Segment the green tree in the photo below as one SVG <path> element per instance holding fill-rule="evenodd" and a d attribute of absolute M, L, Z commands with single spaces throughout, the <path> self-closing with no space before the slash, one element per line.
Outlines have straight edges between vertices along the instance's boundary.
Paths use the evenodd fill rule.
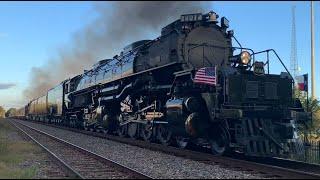
<path fill-rule="evenodd" d="M 0 118 L 4 118 L 5 116 L 5 110 L 1 105 L 0 107 Z"/>
<path fill-rule="evenodd" d="M 320 140 L 320 102 L 318 99 L 314 99 L 310 97 L 307 97 L 307 94 L 302 92 L 297 89 L 295 91 L 295 97 L 299 99 L 301 102 L 302 106 L 306 112 L 307 111 L 310 112 L 312 116 L 312 121 L 306 124 L 306 127 L 303 129 L 306 130 L 310 137 L 307 138 L 310 139 Z"/>
<path fill-rule="evenodd" d="M 10 109 L 6 111 L 5 116 L 8 117 L 14 116 L 16 114 L 17 110 L 16 108 L 10 108 Z"/>

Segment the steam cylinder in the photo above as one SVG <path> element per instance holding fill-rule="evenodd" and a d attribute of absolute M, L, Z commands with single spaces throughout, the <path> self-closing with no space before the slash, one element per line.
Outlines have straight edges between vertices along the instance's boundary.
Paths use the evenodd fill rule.
<path fill-rule="evenodd" d="M 207 118 L 203 115 L 205 113 L 201 113 L 201 106 L 200 102 L 197 98 L 193 97 L 190 97 L 186 98 L 181 98 L 170 100 L 168 100 L 166 104 L 167 110 L 167 114 L 168 122 L 172 125 L 172 129 L 176 135 L 186 135 L 194 137 L 199 136 L 203 136 L 207 130 L 209 126 L 209 122 Z"/>

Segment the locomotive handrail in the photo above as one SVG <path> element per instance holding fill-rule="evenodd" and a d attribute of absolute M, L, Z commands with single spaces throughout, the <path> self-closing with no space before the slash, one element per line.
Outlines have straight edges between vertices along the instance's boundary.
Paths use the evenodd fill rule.
<path fill-rule="evenodd" d="M 232 35 L 232 36 L 238 44 L 240 47 L 241 49 L 242 47 L 242 46 L 235 36 Z"/>
<path fill-rule="evenodd" d="M 161 39 L 162 38 L 164 38 L 170 35 L 170 33 L 163 35 L 161 35 L 158 37 L 152 40 L 149 40 L 149 41 L 142 44 L 123 54 L 122 55 L 123 58 L 131 54 L 131 53 L 144 46 L 146 46 L 155 42 Z M 180 32 L 176 29 L 172 30 L 176 32 L 178 33 Z"/>
<path fill-rule="evenodd" d="M 289 71 L 279 56 L 274 49 L 268 49 L 266 50 L 257 52 L 252 55 L 254 55 L 264 53 L 266 52 L 268 57 L 267 56 L 268 70 L 269 73 L 269 53 L 270 51 L 274 53 L 278 59 L 279 61 L 285 69 L 290 76 L 293 82 L 294 83 L 295 83 L 294 79 Z"/>
<path fill-rule="evenodd" d="M 234 46 L 230 47 L 222 46 L 212 45 L 205 43 L 201 43 L 203 44 L 188 44 L 191 45 L 196 45 L 188 49 L 188 57 L 187 62 L 190 63 L 189 58 L 190 51 L 194 49 L 202 46 L 203 47 L 221 48 L 226 49 L 240 49 L 242 52 L 242 50 L 246 50 L 251 51 L 251 55 L 253 56 L 253 63 L 255 62 L 255 58 L 254 54 L 255 55 L 254 51 L 250 48 L 245 48 L 243 47 L 239 44 L 241 47 L 236 47 Z M 206 59 L 209 63 L 211 65 L 213 64 L 207 59 Z"/>
<path fill-rule="evenodd" d="M 263 51 L 255 52 L 250 48 L 238 47 L 232 47 L 230 48 L 235 49 L 246 50 L 251 51 L 251 55 L 253 60 L 252 63 L 253 65 L 255 62 L 255 55 L 263 53 L 265 53 L 266 51 L 267 55 L 268 73 L 269 74 L 270 61 L 269 58 L 269 52 L 273 52 L 275 54 L 279 61 L 285 69 L 291 78 L 294 85 L 295 81 L 291 74 L 281 59 L 277 53 L 274 49 L 268 49 Z M 190 55 L 190 51 L 198 47 L 210 47 L 223 48 L 227 49 L 231 47 L 227 47 L 212 45 L 210 45 L 206 43 L 201 43 L 203 44 L 190 44 L 192 45 L 196 45 L 188 49 L 188 57 L 187 62 L 192 64 L 193 65 L 190 61 L 189 57 Z M 209 59 L 204 58 L 205 60 L 209 62 L 210 66 L 211 65 L 213 64 L 207 60 Z M 252 64 L 250 68 L 251 70 L 252 66 Z"/>
<path fill-rule="evenodd" d="M 196 48 L 203 46 L 207 46 L 211 47 L 206 43 L 201 43 L 203 44 L 199 44 L 195 46 L 188 49 L 188 61 L 186 62 L 190 63 L 189 58 L 190 51 Z M 206 60 L 212 67 L 212 63 L 207 59 Z M 204 48 L 203 51 L 203 59 L 205 59 L 204 56 Z M 192 62 L 191 64 L 193 65 Z"/>

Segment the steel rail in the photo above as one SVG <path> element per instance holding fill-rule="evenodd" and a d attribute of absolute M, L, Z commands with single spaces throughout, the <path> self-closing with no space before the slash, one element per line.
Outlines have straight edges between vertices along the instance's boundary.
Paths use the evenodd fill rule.
<path fill-rule="evenodd" d="M 55 154 L 43 145 L 29 134 L 21 128 L 14 123 L 15 122 L 9 121 L 9 123 L 10 123 L 26 136 L 29 138 L 43 149 L 49 154 L 51 158 L 59 167 L 63 167 L 63 170 L 69 177 L 74 178 L 80 179 L 84 179 L 84 178 L 65 162 Z"/>
<path fill-rule="evenodd" d="M 310 166 L 312 168 L 308 168 L 310 164 L 307 163 L 292 161 L 285 159 L 286 163 L 287 164 L 291 163 L 290 168 L 285 168 L 285 162 L 281 167 L 281 163 L 285 161 L 278 158 L 271 158 L 261 159 L 258 162 L 257 159 L 248 159 L 243 156 L 239 155 L 235 156 L 215 156 L 208 153 L 179 148 L 171 146 L 165 146 L 160 144 L 154 143 L 147 143 L 142 140 L 135 140 L 128 138 L 122 138 L 117 136 L 109 135 L 101 133 L 88 131 L 72 128 L 50 124 L 47 124 L 42 122 L 32 121 L 33 122 L 40 124 L 70 131 L 83 134 L 106 139 L 139 147 L 151 150 L 158 151 L 168 154 L 193 160 L 212 165 L 219 165 L 227 168 L 240 170 L 245 171 L 255 172 L 263 175 L 267 177 L 283 178 L 298 179 L 320 179 L 320 164 L 319 166 L 312 164 Z M 302 166 L 305 168 L 302 170 L 298 170 Z M 270 160 L 273 159 L 274 163 Z M 313 170 L 309 172 L 310 169 Z"/>
<path fill-rule="evenodd" d="M 34 128 L 28 125 L 18 122 L 15 121 L 15 123 L 18 123 L 23 126 L 43 135 L 52 139 L 60 143 L 64 144 L 90 156 L 97 160 L 115 168 L 120 169 L 118 170 L 129 174 L 132 178 L 141 179 L 153 179 L 153 178 L 143 173 L 137 171 L 131 168 L 114 161 L 110 159 L 106 158 L 91 151 L 66 141 L 62 139 L 52 135 L 40 130 Z M 75 170 L 69 165 L 59 158 L 59 160 L 64 163 L 65 166 L 69 167 L 70 170 L 76 174 L 78 175 L 76 176 L 82 179 L 83 179 L 87 178 L 85 177 Z M 47 148 L 39 142 L 37 141 L 38 144 L 42 147 Z M 25 131 L 15 125 L 16 127 L 22 131 L 27 134 Z M 51 152 L 56 158 L 58 158 L 55 154 Z M 36 140 L 29 135 L 29 137 L 30 137 L 36 141 Z"/>

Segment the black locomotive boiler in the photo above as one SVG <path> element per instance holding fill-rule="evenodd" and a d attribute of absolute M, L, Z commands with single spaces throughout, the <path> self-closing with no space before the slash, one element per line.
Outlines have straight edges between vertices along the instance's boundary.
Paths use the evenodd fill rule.
<path fill-rule="evenodd" d="M 143 40 L 135 42 L 125 47 L 121 53 L 110 59 L 105 59 L 98 62 L 89 70 L 77 76 L 68 79 L 51 89 L 43 96 L 33 100 L 25 107 L 26 118 L 60 124 L 78 128 L 93 129 L 109 133 L 114 133 L 132 138 L 142 138 L 146 141 L 156 141 L 166 145 L 173 143 L 184 149 L 189 143 L 210 147 L 213 154 L 222 154 L 229 150 L 242 152 L 251 156 L 279 156 L 289 152 L 296 130 L 294 124 L 303 122 L 308 120 L 308 113 L 304 112 L 293 97 L 293 79 L 288 71 L 280 74 L 269 74 L 269 58 L 264 62 L 255 61 L 255 55 L 262 53 L 276 53 L 273 49 L 254 53 L 253 49 L 233 46 L 232 42 L 234 38 L 232 30 L 227 30 L 230 22 L 223 16 L 218 23 L 219 16 L 213 11 L 206 14 L 184 14 L 181 18 L 162 28 L 161 35 L 153 40 Z M 280 58 L 278 59 L 286 69 Z"/>

